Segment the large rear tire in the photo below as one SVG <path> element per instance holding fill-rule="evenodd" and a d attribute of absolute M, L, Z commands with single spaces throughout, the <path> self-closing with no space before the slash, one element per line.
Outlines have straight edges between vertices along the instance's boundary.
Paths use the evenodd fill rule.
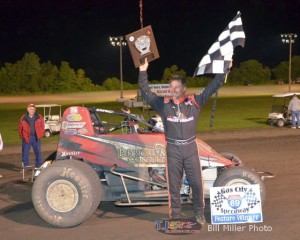
<path fill-rule="evenodd" d="M 96 172 L 87 164 L 83 162 L 75 160 L 62 160 L 53 163 L 43 171 L 41 173 L 36 179 L 33 185 L 32 192 L 32 200 L 35 209 L 41 218 L 50 224 L 59 227 L 72 227 L 80 224 L 90 217 L 97 208 L 102 197 L 102 191 L 99 178 Z"/>
<path fill-rule="evenodd" d="M 224 170 L 221 175 L 217 178 L 214 184 L 214 187 L 231 186 L 242 185 L 246 185 L 259 184 L 260 188 L 261 198 L 262 205 L 263 205 L 266 199 L 266 190 L 263 182 L 259 176 L 255 171 L 243 166 L 238 166 L 236 167 L 232 167 Z"/>

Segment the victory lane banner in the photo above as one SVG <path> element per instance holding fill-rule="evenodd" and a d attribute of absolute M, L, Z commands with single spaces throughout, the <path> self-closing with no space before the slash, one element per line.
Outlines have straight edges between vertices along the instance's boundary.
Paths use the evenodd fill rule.
<path fill-rule="evenodd" d="M 170 88 L 170 84 L 149 84 L 149 86 L 152 92 L 159 96 L 171 96 Z"/>
<path fill-rule="evenodd" d="M 210 188 L 211 221 L 212 224 L 230 224 L 249 223 L 253 223 L 262 222 L 263 220 L 261 204 L 260 188 L 258 184 L 253 185 L 242 185 L 238 186 L 216 187 Z"/>

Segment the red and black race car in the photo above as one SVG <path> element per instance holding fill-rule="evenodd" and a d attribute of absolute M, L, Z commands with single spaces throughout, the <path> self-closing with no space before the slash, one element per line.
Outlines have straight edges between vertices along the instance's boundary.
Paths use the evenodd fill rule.
<path fill-rule="evenodd" d="M 168 203 L 168 194 L 165 165 L 166 161 L 165 138 L 158 116 L 151 118 L 151 121 L 147 121 L 142 117 L 125 111 L 119 112 L 101 109 L 74 106 L 66 109 L 63 116 L 60 137 L 55 157 L 44 162 L 40 169 L 36 171 L 32 192 L 32 199 L 35 210 L 46 222 L 59 227 L 71 227 L 80 224 L 90 217 L 97 208 L 101 201 L 113 201 L 117 206 L 155 205 Z M 251 169 L 244 166 L 239 158 L 233 154 L 227 152 L 219 153 L 200 139 L 197 140 L 203 176 L 205 197 L 209 198 L 209 188 L 216 186 L 259 184 L 261 192 L 261 200 L 265 201 L 265 188 L 262 180 L 269 174 L 260 174 Z M 181 193 L 182 203 L 187 203 L 192 201 L 188 180 L 184 175 L 182 181 Z M 103 120 L 106 115 L 114 115 L 113 119 L 120 118 L 118 122 L 114 124 Z"/>

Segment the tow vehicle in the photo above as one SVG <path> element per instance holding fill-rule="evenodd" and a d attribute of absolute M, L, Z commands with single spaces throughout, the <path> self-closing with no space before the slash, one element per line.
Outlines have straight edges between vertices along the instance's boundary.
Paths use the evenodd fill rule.
<path fill-rule="evenodd" d="M 32 192 L 32 200 L 35 209 L 42 219 L 51 224 L 58 227 L 72 227 L 80 224 L 90 217 L 97 208 L 101 201 L 112 201 L 118 206 L 160 205 L 168 203 L 168 186 L 166 172 L 166 146 L 163 126 L 154 124 L 160 122 L 157 115 L 151 121 L 147 121 L 141 116 L 132 114 L 126 111 L 120 112 L 102 109 L 74 106 L 66 109 L 63 116 L 60 137 L 55 157 L 44 162 L 40 169 L 36 171 Z M 230 152 L 217 152 L 198 137 L 197 142 L 201 162 L 205 197 L 209 198 L 209 189 L 214 186 L 225 186 L 255 184 L 259 184 L 262 202 L 266 200 L 266 192 L 263 179 L 273 175 L 264 171 L 259 173 L 252 169 L 244 166 L 240 158 Z M 181 200 L 183 204 L 192 202 L 191 190 L 184 173 L 181 188 Z M 106 116 L 109 120 L 104 120 Z"/>

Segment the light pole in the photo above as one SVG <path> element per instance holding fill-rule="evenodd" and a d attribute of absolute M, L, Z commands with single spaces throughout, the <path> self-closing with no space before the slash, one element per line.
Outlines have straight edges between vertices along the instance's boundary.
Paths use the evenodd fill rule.
<path fill-rule="evenodd" d="M 120 101 L 123 101 L 123 71 L 122 54 L 122 47 L 127 45 L 126 40 L 124 36 L 117 36 L 113 37 L 109 37 L 110 42 L 112 46 L 118 46 L 120 49 Z"/>
<path fill-rule="evenodd" d="M 292 45 L 295 41 L 296 37 L 297 39 L 297 34 L 293 33 L 290 33 L 286 34 L 281 34 L 282 42 L 284 43 L 288 43 L 289 45 L 289 93 L 291 90 L 291 67 L 292 51 Z"/>

